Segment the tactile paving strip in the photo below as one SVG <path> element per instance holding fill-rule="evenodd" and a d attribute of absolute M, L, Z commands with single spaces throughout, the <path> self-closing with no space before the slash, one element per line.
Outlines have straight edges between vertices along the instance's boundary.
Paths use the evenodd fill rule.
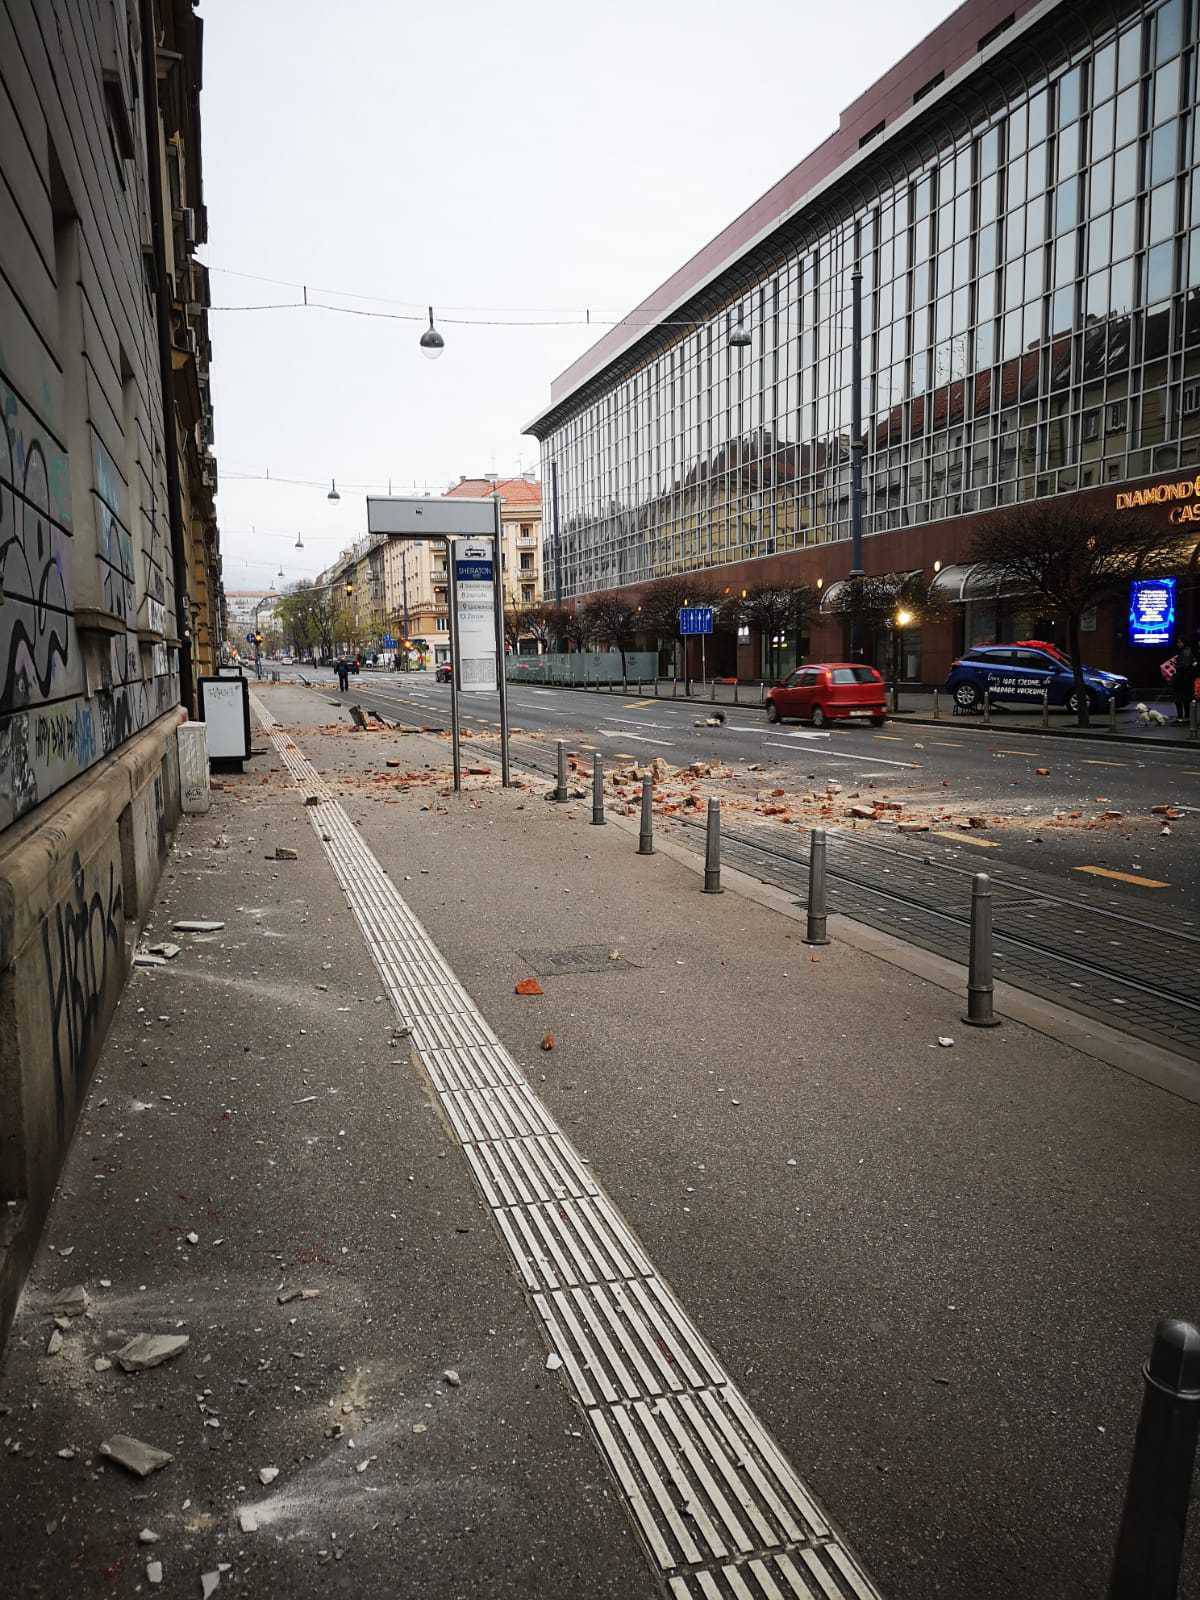
<path fill-rule="evenodd" d="M 588 1420 L 595 1443 L 608 1464 L 652 1562 L 674 1600 L 880 1600 L 875 1589 L 648 1258 L 624 1219 L 545 1108 L 310 762 L 252 696 L 256 714 L 297 784 L 314 800 L 308 812 L 389 992 L 526 1288 L 548 1341 Z"/>

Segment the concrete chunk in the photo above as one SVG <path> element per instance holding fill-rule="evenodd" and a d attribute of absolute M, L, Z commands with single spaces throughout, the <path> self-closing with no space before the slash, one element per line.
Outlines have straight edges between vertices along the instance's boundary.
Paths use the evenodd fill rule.
<path fill-rule="evenodd" d="M 90 1298 L 85 1288 L 81 1285 L 75 1285 L 64 1291 L 51 1305 L 51 1311 L 57 1315 L 69 1317 L 76 1317 L 85 1313 L 90 1305 Z"/>
<path fill-rule="evenodd" d="M 129 1373 L 147 1370 L 174 1358 L 187 1348 L 190 1342 L 189 1336 L 173 1334 L 138 1334 L 115 1353 L 115 1358 L 125 1372 Z"/>
<path fill-rule="evenodd" d="M 146 1477 L 173 1461 L 172 1455 L 135 1438 L 121 1434 L 115 1434 L 102 1441 L 99 1447 L 99 1453 L 139 1477 Z"/>
<path fill-rule="evenodd" d="M 177 921 L 172 924 L 172 931 L 196 933 L 206 933 L 219 931 L 225 928 L 225 921 L 194 919 L 185 919 Z"/>

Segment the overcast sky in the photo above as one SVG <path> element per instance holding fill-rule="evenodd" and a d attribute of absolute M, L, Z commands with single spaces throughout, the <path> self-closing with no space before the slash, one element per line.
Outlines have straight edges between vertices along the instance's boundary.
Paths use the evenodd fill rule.
<path fill-rule="evenodd" d="M 631 308 L 835 128 L 840 110 L 950 11 L 944 0 L 861 0 L 854 8 L 772 0 L 741 7 L 698 0 L 613 0 L 593 8 L 562 0 L 340 0 L 205 0 L 204 157 L 213 307 L 297 300 L 304 282 L 312 297 L 371 311 L 417 315 L 431 302 L 447 347 L 436 363 L 419 354 L 420 324 L 312 310 L 213 311 L 211 322 L 219 510 L 227 590 L 314 575 L 365 529 L 365 482 L 442 492 L 460 476 L 538 467 L 537 444 L 520 430 L 548 402 L 550 381 L 597 337 L 585 327 L 454 326 L 449 317 L 617 316 Z M 272 479 L 316 479 L 324 489 L 236 479 L 269 470 Z M 325 498 L 334 477 L 342 500 Z"/>

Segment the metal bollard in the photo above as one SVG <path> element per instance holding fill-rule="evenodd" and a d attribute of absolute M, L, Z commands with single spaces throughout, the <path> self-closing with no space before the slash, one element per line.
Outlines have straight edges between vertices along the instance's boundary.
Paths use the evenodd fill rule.
<path fill-rule="evenodd" d="M 654 854 L 652 799 L 652 778 L 647 774 L 642 781 L 641 811 L 638 853 L 644 855 Z"/>
<path fill-rule="evenodd" d="M 804 943 L 811 945 L 826 945 L 830 943 L 827 932 L 826 847 L 825 829 L 810 830 L 809 875 L 807 905 L 807 925 Z"/>
<path fill-rule="evenodd" d="M 760 707 L 764 704 L 765 698 L 765 683 L 760 680 L 759 685 L 759 701 Z"/>
<path fill-rule="evenodd" d="M 1197 739 L 1200 735 L 1200 701 L 1193 699 L 1190 708 L 1190 738 Z"/>
<path fill-rule="evenodd" d="M 720 848 L 720 800 L 711 797 L 708 801 L 707 814 L 706 853 L 703 892 L 709 894 L 719 894 L 723 892 L 720 881 L 721 873 Z"/>
<path fill-rule="evenodd" d="M 1108 1600 L 1173 1600 L 1177 1593 L 1200 1419 L 1200 1327 L 1180 1319 L 1164 1318 L 1156 1326 L 1150 1357 L 1143 1370 L 1145 1387 L 1108 1593 Z"/>
<path fill-rule="evenodd" d="M 733 687 L 733 702 L 735 706 L 739 704 L 739 681 L 735 676 Z"/>
<path fill-rule="evenodd" d="M 659 698 L 659 681 L 657 673 L 654 682 L 654 697 Z"/>
<path fill-rule="evenodd" d="M 984 695 L 984 725 L 990 727 L 991 719 L 991 697 L 990 688 L 985 688 Z"/>
<path fill-rule="evenodd" d="M 1043 728 L 1047 728 L 1049 724 L 1049 720 L 1048 709 L 1049 705 L 1048 694 L 1048 688 L 1044 688 L 1042 694 L 1042 713 L 1041 724 Z"/>
<path fill-rule="evenodd" d="M 565 744 L 560 739 L 557 743 L 557 782 L 553 797 L 556 802 L 565 802 L 568 797 L 566 783 L 565 752 Z"/>
<path fill-rule="evenodd" d="M 933 720 L 940 720 L 940 707 L 939 690 L 935 687 L 933 691 Z"/>
<path fill-rule="evenodd" d="M 1108 707 L 1108 716 L 1109 732 L 1113 734 L 1117 733 L 1117 708 L 1115 696 L 1110 696 Z"/>
<path fill-rule="evenodd" d="M 993 1005 L 994 994 L 991 890 L 989 876 L 984 873 L 973 874 L 971 910 L 968 990 L 968 1009 L 963 1019 L 967 1024 L 983 1027 L 999 1026 L 999 1019 L 994 1016 Z"/>
<path fill-rule="evenodd" d="M 599 752 L 594 752 L 593 757 L 593 790 L 592 825 L 605 825 L 606 821 L 604 805 L 604 795 L 602 761 Z"/>

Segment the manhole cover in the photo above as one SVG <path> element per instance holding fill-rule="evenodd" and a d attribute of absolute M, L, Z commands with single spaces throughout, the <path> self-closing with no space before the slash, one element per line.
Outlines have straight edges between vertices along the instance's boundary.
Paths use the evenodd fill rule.
<path fill-rule="evenodd" d="M 519 953 L 531 970 L 542 977 L 573 974 L 593 974 L 615 972 L 624 969 L 637 968 L 640 964 L 632 962 L 615 946 L 600 944 L 569 947 L 525 950 Z"/>

